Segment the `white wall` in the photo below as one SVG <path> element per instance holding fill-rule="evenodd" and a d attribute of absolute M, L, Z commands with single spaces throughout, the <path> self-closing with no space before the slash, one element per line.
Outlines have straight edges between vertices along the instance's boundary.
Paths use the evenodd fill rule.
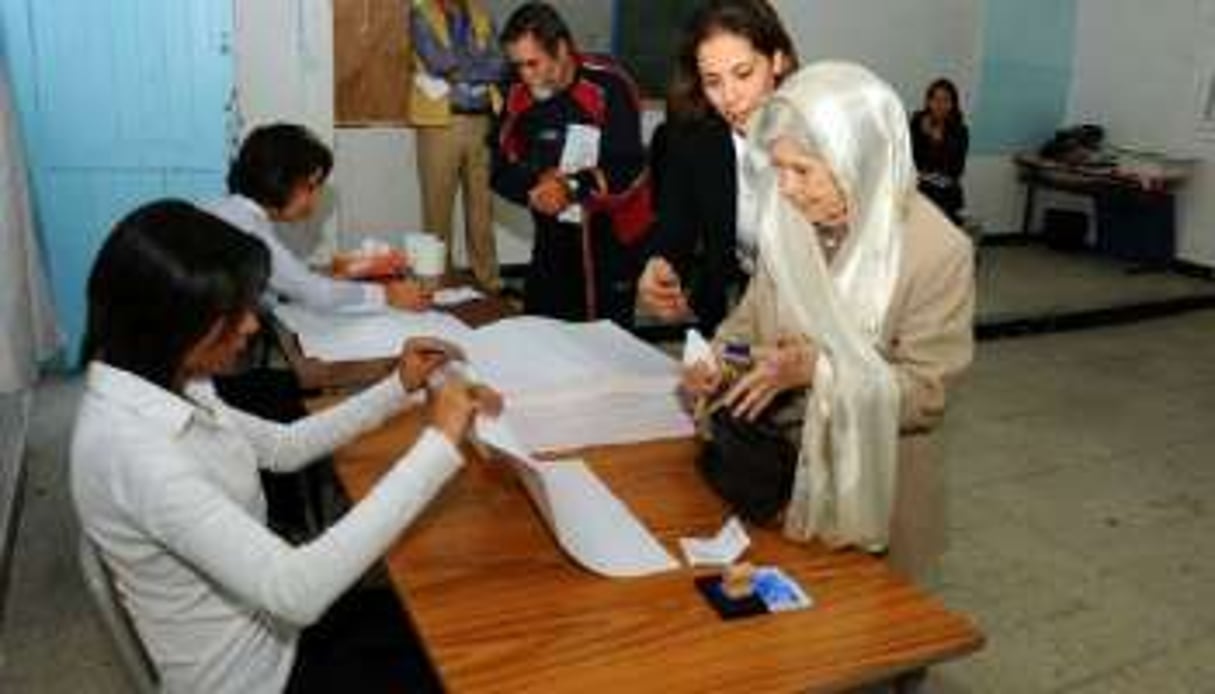
<path fill-rule="evenodd" d="M 1215 266 L 1215 171 L 1215 135 L 1199 133 L 1200 66 L 1215 71 L 1215 0 L 1157 0 L 1149 5 L 1137 0 L 1078 0 L 1077 32 L 1073 83 L 1068 112 L 1069 121 L 1105 124 L 1110 142 L 1161 151 L 1180 156 L 1193 156 L 1201 160 L 1194 178 L 1178 194 L 1178 257 L 1210 267 Z"/>
<path fill-rule="evenodd" d="M 339 128 L 336 132 L 334 190 L 343 243 L 349 245 L 362 238 L 377 238 L 400 243 L 400 232 L 421 230 L 421 199 L 415 168 L 415 136 L 409 128 Z M 500 263 L 523 263 L 529 259 L 531 221 L 523 209 L 498 199 L 494 208 L 495 223 Z M 462 203 L 457 200 L 453 230 L 453 251 L 458 262 L 462 263 L 464 257 Z"/>
<path fill-rule="evenodd" d="M 803 63 L 826 59 L 852 60 L 866 65 L 893 85 L 909 107 L 919 107 L 925 87 L 936 77 L 948 76 L 957 84 L 967 105 L 979 73 L 982 9 L 980 0 L 918 0 L 914 2 L 892 3 L 887 0 L 775 0 L 774 4 L 791 34 Z"/>
<path fill-rule="evenodd" d="M 236 100 L 241 122 L 240 136 L 255 126 L 277 121 L 289 121 L 305 125 L 332 143 L 334 131 L 334 103 L 333 21 L 331 0 L 256 0 L 234 2 L 236 82 Z M 326 257 L 338 243 L 336 216 L 331 214 L 305 227 L 297 227 L 282 238 L 293 249 L 305 253 L 314 252 L 317 257 Z M 238 143 L 232 144 L 233 154 Z"/>
<path fill-rule="evenodd" d="M 892 3 L 887 0 L 775 0 L 774 4 L 793 37 L 803 63 L 825 59 L 845 59 L 863 63 L 893 85 L 910 111 L 921 107 L 924 88 L 936 77 L 947 76 L 958 86 L 966 113 L 974 113 L 983 53 L 984 0 L 919 0 L 909 3 Z M 986 154 L 972 150 L 964 180 L 968 211 L 982 221 L 988 233 L 1011 231 L 1019 225 L 1022 196 L 1013 165 L 1007 154 Z"/>

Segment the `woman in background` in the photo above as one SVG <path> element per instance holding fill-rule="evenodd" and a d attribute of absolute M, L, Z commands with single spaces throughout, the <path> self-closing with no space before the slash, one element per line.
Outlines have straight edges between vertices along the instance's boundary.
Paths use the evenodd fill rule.
<path fill-rule="evenodd" d="M 919 190 L 931 200 L 956 224 L 960 224 L 960 211 L 964 206 L 964 196 L 961 181 L 965 168 L 969 145 L 969 134 L 959 103 L 958 91 L 950 79 L 940 78 L 931 83 L 925 93 L 925 106 L 912 116 L 910 128 L 915 165 L 919 173 Z"/>
<path fill-rule="evenodd" d="M 373 565 L 461 466 L 460 448 L 475 412 L 500 407 L 496 394 L 469 387 L 455 374 L 428 394 L 425 384 L 457 351 L 437 339 L 407 341 L 395 373 L 339 405 L 286 426 L 229 407 L 216 396 L 210 379 L 232 367 L 258 323 L 255 310 L 270 271 L 271 256 L 261 242 L 183 201 L 162 201 L 142 207 L 119 222 L 99 252 L 88 282 L 88 313 L 84 352 L 88 371 L 71 447 L 71 492 L 87 538 L 97 547 L 157 671 L 162 689 L 169 692 L 391 691 L 405 681 L 423 687 L 429 680 L 423 665 L 410 671 L 406 640 L 375 650 L 381 628 L 347 620 L 350 609 L 329 609 Z M 298 470 L 424 398 L 430 401 L 428 424 L 415 444 L 364 499 L 313 541 L 292 547 L 268 528 L 259 470 L 281 473 Z M 390 621 L 400 608 L 391 598 L 387 606 L 364 612 Z"/>
<path fill-rule="evenodd" d="M 774 8 L 765 0 L 709 0 L 689 19 L 677 55 L 667 108 L 667 121 L 662 127 L 661 160 L 653 162 L 659 186 L 657 198 L 658 225 L 651 240 L 650 258 L 638 282 L 639 306 L 665 320 L 687 319 L 694 312 L 702 329 L 710 334 L 727 312 L 731 294 L 736 296 L 754 268 L 757 240 L 756 204 L 753 192 L 739 169 L 746 146 L 745 129 L 749 119 L 797 64 L 796 51 Z M 690 297 L 684 294 L 685 283 L 690 284 Z"/>
<path fill-rule="evenodd" d="M 256 128 L 247 136 L 229 170 L 227 181 L 230 195 L 206 205 L 206 210 L 264 243 L 270 251 L 271 261 L 269 288 L 276 295 L 309 308 L 322 311 L 379 311 L 387 307 L 412 311 L 426 310 L 431 304 L 431 293 L 415 280 L 399 280 L 386 283 L 357 282 L 327 277 L 313 272 L 280 241 L 275 232 L 275 223 L 295 223 L 311 219 L 321 198 L 325 181 L 333 167 L 333 157 L 328 147 L 302 125 L 277 123 Z"/>

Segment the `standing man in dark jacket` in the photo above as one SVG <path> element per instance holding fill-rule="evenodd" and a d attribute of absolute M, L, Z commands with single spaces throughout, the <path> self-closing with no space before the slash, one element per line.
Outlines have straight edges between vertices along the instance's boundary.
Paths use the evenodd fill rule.
<path fill-rule="evenodd" d="M 525 290 L 525 312 L 571 320 L 611 319 L 627 327 L 632 321 L 638 264 L 633 244 L 646 232 L 651 221 L 637 90 L 629 76 L 606 60 L 579 55 L 567 25 L 552 7 L 542 2 L 528 2 L 513 13 L 502 30 L 501 43 L 515 73 L 494 138 L 492 186 L 500 195 L 531 210 L 536 232 Z"/>

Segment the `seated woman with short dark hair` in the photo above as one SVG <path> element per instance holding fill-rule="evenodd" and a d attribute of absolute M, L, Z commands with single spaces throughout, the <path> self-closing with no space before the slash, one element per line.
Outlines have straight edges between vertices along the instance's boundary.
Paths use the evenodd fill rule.
<path fill-rule="evenodd" d="M 314 541 L 291 547 L 266 527 L 266 507 L 258 471 L 289 472 L 299 469 L 420 400 L 430 376 L 459 350 L 439 340 L 419 339 L 406 343 L 395 373 L 337 406 L 289 425 L 269 422 L 223 404 L 215 395 L 210 378 L 230 368 L 257 324 L 255 308 L 270 271 L 270 254 L 261 242 L 185 202 L 163 201 L 142 207 L 119 222 L 101 249 L 88 280 L 87 377 L 71 449 L 71 491 L 86 534 L 99 549 L 167 692 L 280 692 L 299 665 L 296 651 L 302 628 L 316 621 L 389 547 L 463 463 L 458 447 L 476 410 L 498 408 L 496 395 L 470 386 L 453 373 L 428 395 L 431 407 L 428 425 L 418 440 L 368 496 Z"/>
<path fill-rule="evenodd" d="M 333 167 L 333 156 L 328 146 L 304 126 L 290 123 L 274 123 L 254 128 L 245 139 L 230 166 L 227 178 L 229 195 L 206 205 L 206 210 L 265 243 L 270 252 L 271 264 L 268 286 L 274 294 L 312 309 L 369 312 L 393 308 L 410 311 L 427 310 L 432 304 L 431 292 L 415 279 L 407 278 L 382 283 L 360 282 L 328 277 L 312 271 L 281 242 L 276 234 L 275 225 L 304 222 L 312 218 L 321 201 L 324 185 Z"/>

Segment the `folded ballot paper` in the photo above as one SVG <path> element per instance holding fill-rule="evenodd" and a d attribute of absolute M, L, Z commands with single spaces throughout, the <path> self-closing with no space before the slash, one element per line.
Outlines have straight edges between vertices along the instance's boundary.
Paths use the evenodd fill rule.
<path fill-rule="evenodd" d="M 538 461 L 530 453 L 514 432 L 507 414 L 497 418 L 478 417 L 475 436 L 484 444 L 498 452 L 512 467 L 560 546 L 570 557 L 589 570 L 609 577 L 637 577 L 675 569 L 680 566 L 619 498 L 612 493 L 585 463 L 579 460 Z"/>
<path fill-rule="evenodd" d="M 514 316 L 473 330 L 452 316 L 439 312 L 412 313 L 393 312 L 353 315 L 318 314 L 286 304 L 275 309 L 276 316 L 298 336 L 305 355 L 327 361 L 339 361 L 381 358 L 396 355 L 407 337 L 438 336 L 462 347 L 477 375 L 502 393 L 515 432 L 528 451 L 551 451 L 691 436 L 695 427 L 676 396 L 680 368 L 673 359 L 609 322 L 573 323 L 533 316 Z"/>

